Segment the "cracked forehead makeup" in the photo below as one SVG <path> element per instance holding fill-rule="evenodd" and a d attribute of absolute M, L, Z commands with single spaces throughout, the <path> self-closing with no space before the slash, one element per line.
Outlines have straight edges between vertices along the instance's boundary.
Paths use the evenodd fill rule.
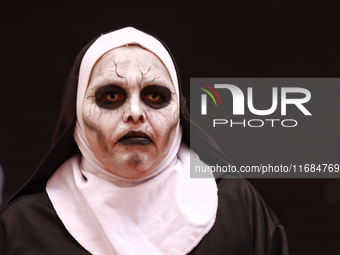
<path fill-rule="evenodd" d="M 159 59 L 151 53 L 135 45 L 132 46 L 116 48 L 121 52 L 133 53 L 141 50 L 145 52 L 154 58 L 150 64 L 150 59 L 144 62 L 145 56 L 131 60 L 130 62 L 122 61 L 122 56 L 112 51 L 109 57 L 105 54 L 98 62 L 92 71 L 89 89 L 91 93 L 87 96 L 93 96 L 98 106 L 105 109 L 116 109 L 124 104 L 129 96 L 130 83 L 134 82 L 137 83 L 140 90 L 140 99 L 149 107 L 155 109 L 160 109 L 168 106 L 172 98 L 172 94 L 175 94 L 173 85 L 170 78 L 167 70 Z M 136 78 L 133 81 L 130 76 L 131 68 L 135 73 Z"/>

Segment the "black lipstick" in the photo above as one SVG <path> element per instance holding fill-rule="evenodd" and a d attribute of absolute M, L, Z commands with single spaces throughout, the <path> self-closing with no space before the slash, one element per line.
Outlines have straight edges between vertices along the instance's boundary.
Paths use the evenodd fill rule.
<path fill-rule="evenodd" d="M 133 145 L 138 145 L 136 144 L 142 145 L 146 145 L 152 143 L 152 141 L 150 137 L 145 133 L 140 131 L 130 131 L 122 137 L 118 142 L 121 143 Z"/>

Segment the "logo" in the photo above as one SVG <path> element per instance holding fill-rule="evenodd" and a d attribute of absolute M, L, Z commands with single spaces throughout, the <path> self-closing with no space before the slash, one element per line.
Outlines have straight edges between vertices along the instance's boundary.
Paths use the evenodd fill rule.
<path fill-rule="evenodd" d="M 271 100 L 271 106 L 267 109 L 255 109 L 253 102 L 253 87 L 247 87 L 247 106 L 250 113 L 259 116 L 265 116 L 273 114 L 277 109 L 279 104 L 281 109 L 280 110 L 281 116 L 287 115 L 287 105 L 293 105 L 299 109 L 304 115 L 308 116 L 312 115 L 303 104 L 307 103 L 311 98 L 311 94 L 309 90 L 299 87 L 280 87 L 280 98 L 278 94 L 279 90 L 277 87 L 272 87 Z M 195 82 L 205 86 L 207 89 L 200 87 L 197 88 L 207 93 L 206 94 L 201 94 L 201 115 L 207 115 L 208 110 L 207 101 L 207 94 L 211 97 L 216 107 L 217 103 L 214 95 L 218 98 L 218 99 L 222 107 L 222 101 L 219 94 L 215 89 L 221 89 L 220 92 L 227 90 L 232 96 L 232 111 L 233 115 L 245 115 L 245 96 L 242 90 L 237 86 L 230 84 L 214 84 L 214 88 L 207 84 L 200 82 Z M 244 120 L 241 122 L 236 122 L 231 119 L 230 121 L 223 119 L 214 119 L 213 123 L 213 127 L 219 124 L 225 124 L 230 123 L 231 127 L 236 124 L 242 124 L 244 128 L 247 122 L 249 127 L 262 127 L 266 121 L 271 123 L 271 126 L 274 127 L 274 121 L 280 121 L 283 127 L 294 127 L 297 125 L 297 121 L 293 119 L 279 120 L 281 119 L 267 119 L 263 120 L 259 119 L 252 119 L 248 121 Z M 298 95 L 298 98 L 290 98 L 292 94 Z M 293 125 L 288 125 L 287 122 L 294 123 Z M 213 95 L 210 91 L 214 93 Z"/>
<path fill-rule="evenodd" d="M 207 113 L 207 96 L 206 94 L 202 94 L 201 97 L 201 115 L 206 115 Z M 222 107 L 222 102 L 220 97 L 216 90 L 214 88 L 207 84 L 200 82 L 196 82 L 203 85 L 210 89 L 210 90 L 214 92 L 214 93 L 217 97 L 218 98 L 221 105 Z M 197 87 L 197 88 L 202 90 L 206 92 L 213 100 L 215 104 L 216 107 L 217 105 L 216 101 L 213 95 L 207 90 L 203 88 L 199 87 Z"/>

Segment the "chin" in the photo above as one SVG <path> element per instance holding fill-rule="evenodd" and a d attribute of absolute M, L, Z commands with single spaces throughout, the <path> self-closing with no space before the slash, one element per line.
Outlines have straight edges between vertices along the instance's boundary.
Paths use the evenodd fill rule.
<path fill-rule="evenodd" d="M 150 156 L 145 153 L 138 151 L 129 152 L 116 154 L 114 158 L 110 158 L 112 159 L 104 165 L 108 170 L 114 174 L 124 178 L 136 179 L 145 177 L 153 172 L 155 168 L 154 165 L 156 158 Z"/>

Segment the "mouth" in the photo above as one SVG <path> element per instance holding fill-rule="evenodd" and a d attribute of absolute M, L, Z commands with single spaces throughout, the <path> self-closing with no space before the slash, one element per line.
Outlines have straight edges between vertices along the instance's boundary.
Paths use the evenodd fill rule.
<path fill-rule="evenodd" d="M 137 145 L 137 144 L 141 145 L 145 145 L 153 143 L 152 142 L 151 138 L 145 133 L 140 131 L 129 131 L 129 132 L 119 139 L 118 142 L 120 143 L 132 145 Z"/>

